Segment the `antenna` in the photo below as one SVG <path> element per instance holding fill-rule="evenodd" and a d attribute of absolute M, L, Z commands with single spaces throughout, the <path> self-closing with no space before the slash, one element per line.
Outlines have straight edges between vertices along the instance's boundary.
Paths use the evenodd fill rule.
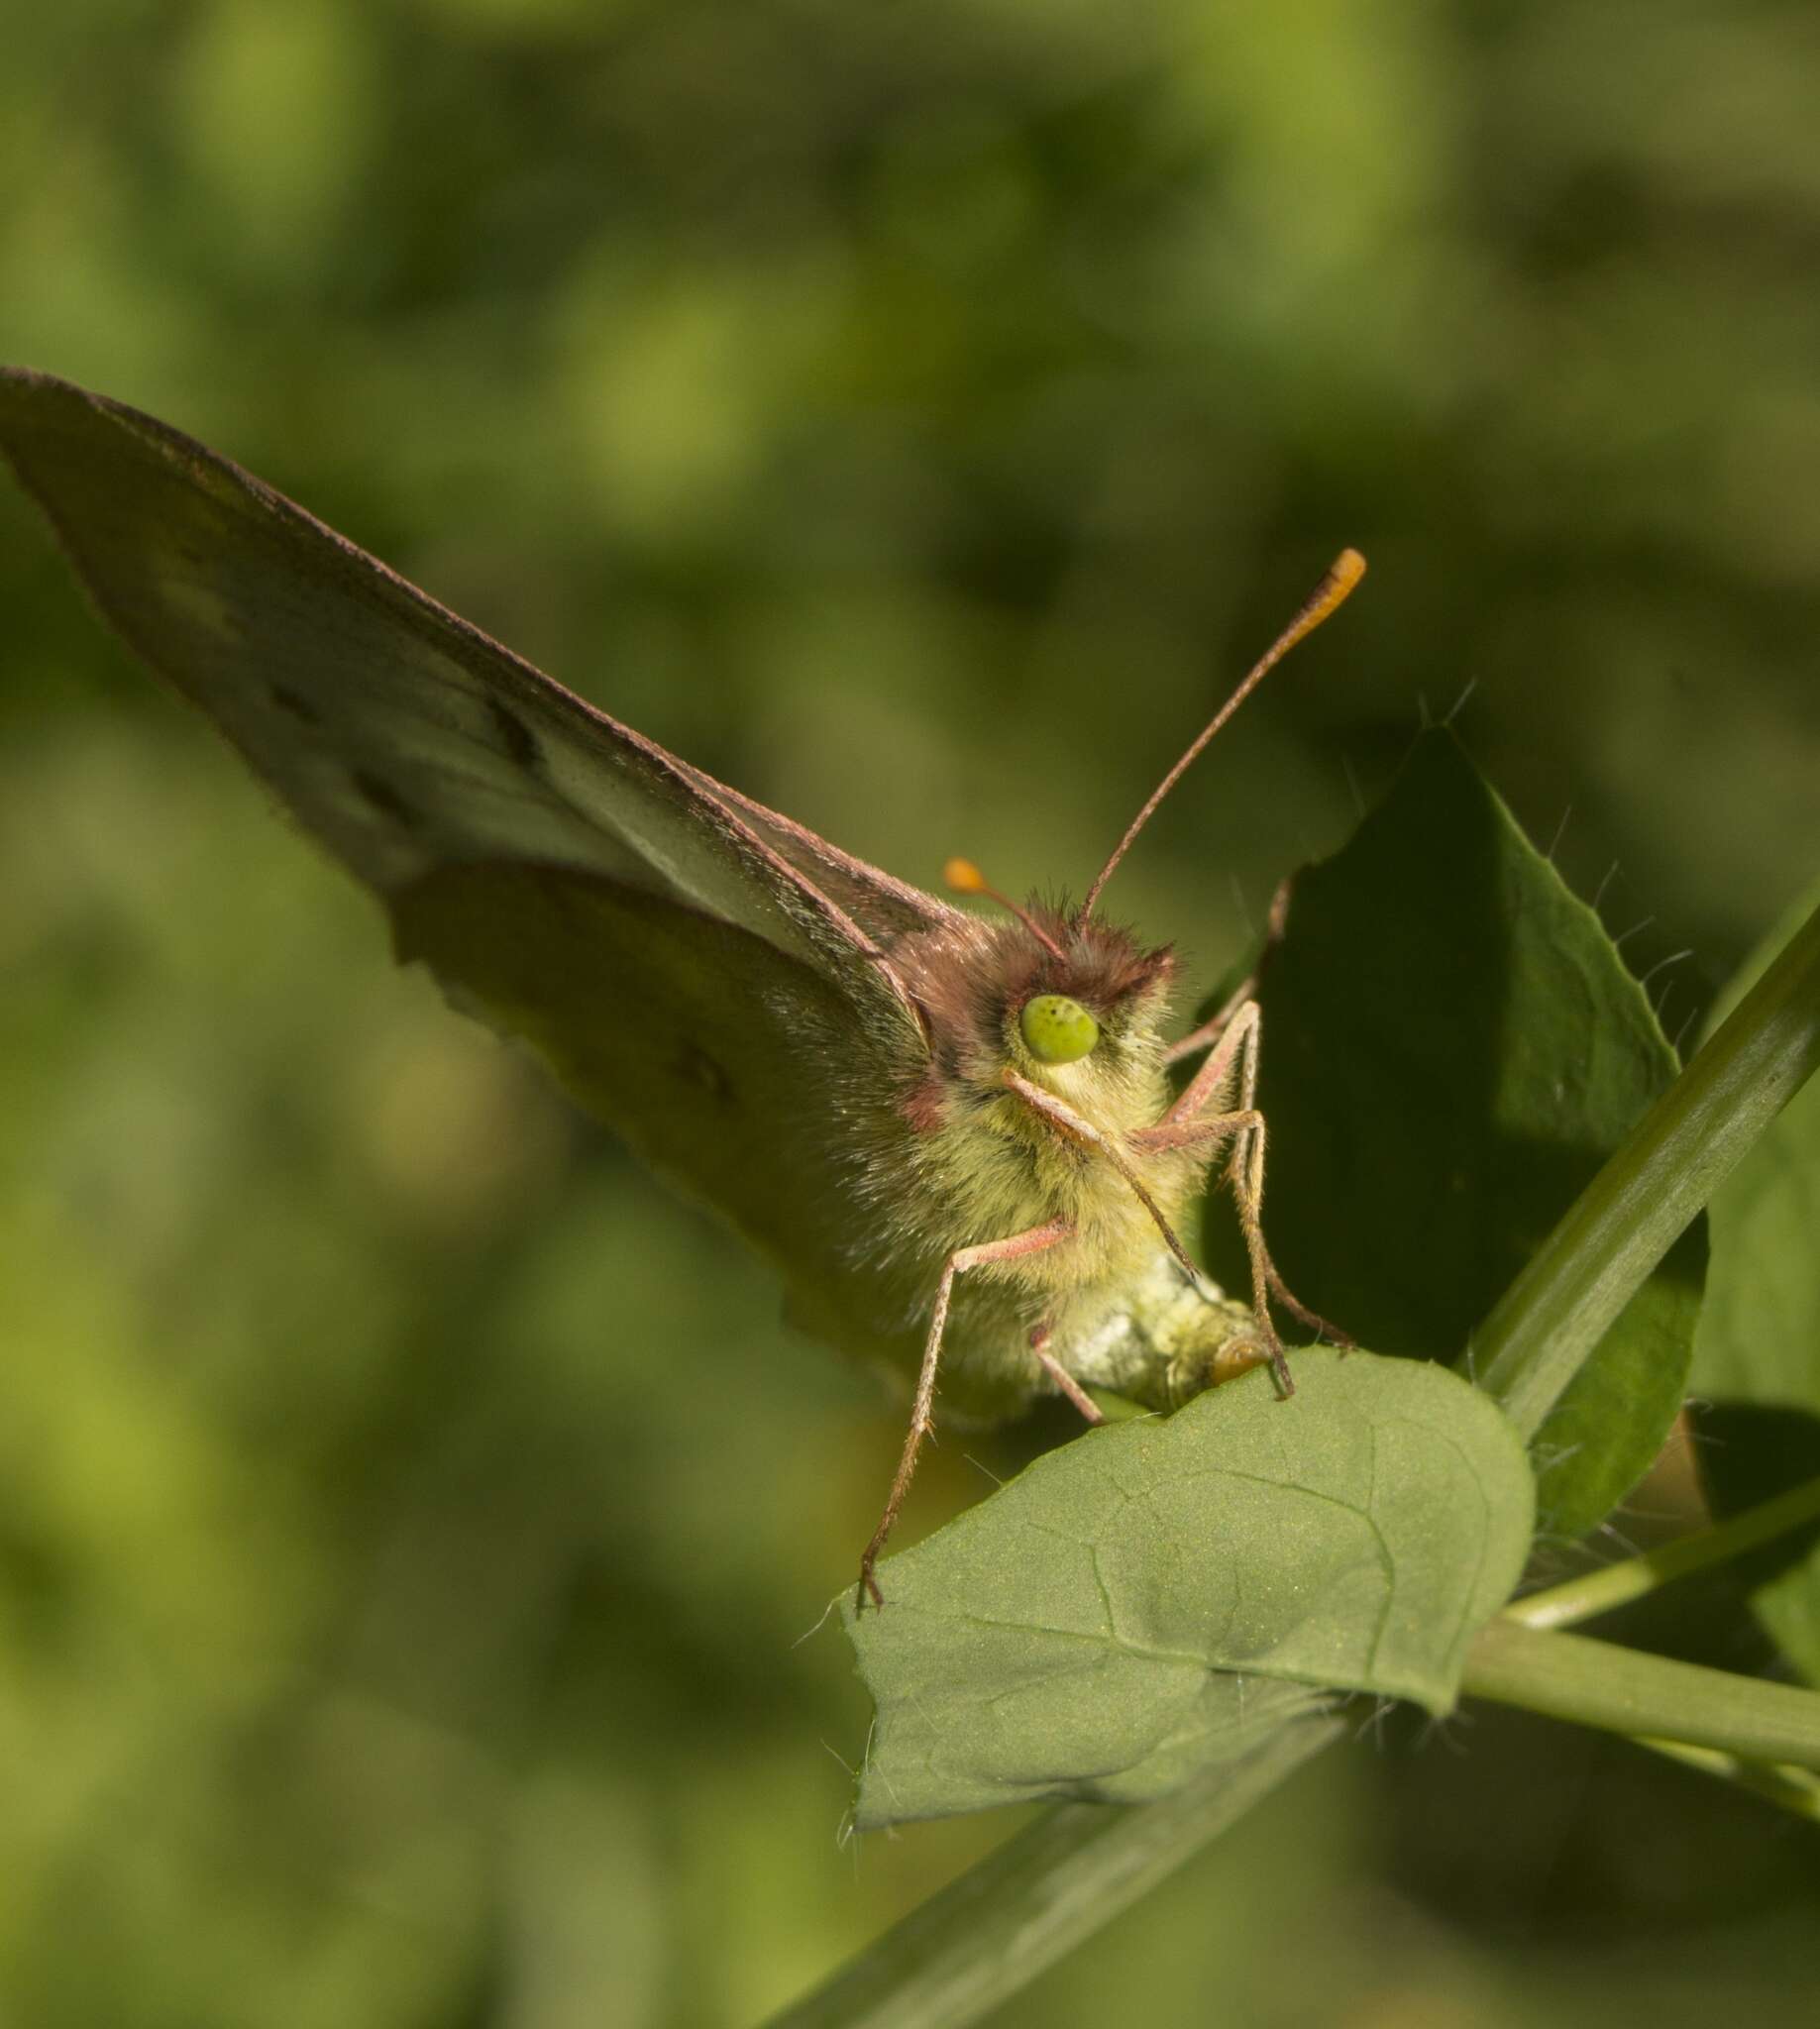
<path fill-rule="evenodd" d="M 946 861 L 943 871 L 944 884 L 954 893 L 982 896 L 998 904 L 1018 919 L 1036 940 L 1058 959 L 1065 961 L 1066 955 L 1051 936 L 1047 934 L 1028 911 L 989 885 L 976 863 L 955 856 Z"/>
<path fill-rule="evenodd" d="M 1178 781 L 1265 675 L 1296 645 L 1338 609 L 1361 580 L 1366 570 L 1365 560 L 1357 550 L 1348 547 L 1342 551 L 1301 608 L 1161 782 L 1136 814 L 1088 891 L 1079 914 L 1082 919 L 1090 915 L 1104 887 L 1145 824 Z"/>

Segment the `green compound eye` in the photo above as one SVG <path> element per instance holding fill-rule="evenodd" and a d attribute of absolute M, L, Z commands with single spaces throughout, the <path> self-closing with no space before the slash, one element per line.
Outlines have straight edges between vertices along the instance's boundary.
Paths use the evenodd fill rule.
<path fill-rule="evenodd" d="M 1094 1050 L 1100 1035 L 1099 1024 L 1086 1008 L 1067 996 L 1043 995 L 1029 1000 L 1020 1011 L 1019 1027 L 1023 1040 L 1034 1056 L 1044 1063 L 1061 1064 L 1078 1061 Z"/>

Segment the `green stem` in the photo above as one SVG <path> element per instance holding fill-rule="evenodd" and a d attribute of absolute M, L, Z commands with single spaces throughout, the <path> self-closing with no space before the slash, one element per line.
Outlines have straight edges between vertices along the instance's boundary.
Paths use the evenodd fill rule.
<path fill-rule="evenodd" d="M 1466 1693 L 1626 1736 L 1715 1750 L 1755 1762 L 1784 1762 L 1820 1770 L 1820 1693 L 1666 1658 L 1575 1635 L 1537 1631 L 1501 1615 L 1478 1632 L 1469 1648 L 1461 1688 Z"/>
<path fill-rule="evenodd" d="M 1525 1439 L 1532 1438 L 1561 1393 L 1634 1293 L 1758 1136 L 1820 1062 L 1820 914 L 1818 908 L 1669 1089 L 1661 1096 L 1561 1220 L 1475 1334 L 1471 1351 L 1480 1385 L 1499 1401 Z"/>
<path fill-rule="evenodd" d="M 1557 1629 L 1602 1614 L 1647 1595 L 1663 1584 L 1737 1556 L 1820 1517 L 1820 1478 L 1815 1478 L 1715 1527 L 1676 1540 L 1641 1555 L 1596 1569 L 1514 1602 L 1504 1610 L 1504 1618 L 1538 1630 Z"/>
<path fill-rule="evenodd" d="M 927 2029 L 932 2023 L 955 2029 L 977 2020 L 1124 1909 L 1261 1799 L 1317 1751 L 1344 1732 L 1343 1722 L 1327 1717 L 1292 1720 L 1249 1756 L 1200 1776 L 1175 1792 L 1139 1806 L 1063 1805 L 1050 1810 L 899 1923 L 819 1989 L 773 2019 L 770 2029 Z"/>
<path fill-rule="evenodd" d="M 1636 1745 L 1732 1783 L 1799 1817 L 1820 1824 L 1820 1779 L 1809 1771 L 1788 1765 L 1751 1762 L 1719 1751 L 1667 1740 L 1640 1738 Z"/>

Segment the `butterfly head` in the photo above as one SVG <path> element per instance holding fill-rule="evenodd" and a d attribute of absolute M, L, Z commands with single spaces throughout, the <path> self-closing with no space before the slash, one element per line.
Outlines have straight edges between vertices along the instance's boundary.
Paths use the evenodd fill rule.
<path fill-rule="evenodd" d="M 1096 919 L 1057 915 L 1051 919 L 1056 950 L 1017 936 L 1018 924 L 1000 925 L 1003 998 L 985 1011 L 1007 1063 L 1036 1083 L 1089 1104 L 1094 1098 L 1114 1116 L 1136 1104 L 1154 1080 L 1175 960 L 1170 948 L 1147 950 L 1124 928 Z"/>
<path fill-rule="evenodd" d="M 1168 948 L 1146 950 L 1124 928 L 1034 900 L 1020 906 L 995 893 L 969 863 L 955 862 L 947 870 L 951 887 L 1000 902 L 1006 912 L 1001 917 L 968 916 L 963 925 L 897 946 L 893 954 L 923 1011 L 932 1049 L 924 1092 L 941 1095 L 943 1112 L 957 1100 L 991 1107 L 1002 1100 L 1007 1070 L 1113 1124 L 1138 1124 L 1156 1109 L 1162 1054 L 1161 1029 L 1176 960 Z"/>

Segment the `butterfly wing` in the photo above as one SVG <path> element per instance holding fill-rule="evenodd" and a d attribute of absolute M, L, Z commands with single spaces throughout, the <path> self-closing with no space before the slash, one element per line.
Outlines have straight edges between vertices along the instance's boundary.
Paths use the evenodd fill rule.
<path fill-rule="evenodd" d="M 0 371 L 0 446 L 52 521 L 105 615 L 144 659 L 200 706 L 327 848 L 382 895 L 455 861 L 531 861 L 589 870 L 745 927 L 827 975 L 876 1020 L 915 1020 L 884 948 L 894 935 L 949 916 L 946 908 L 723 787 L 559 686 L 240 468 L 155 418 L 50 375 Z"/>
<path fill-rule="evenodd" d="M 869 1244 L 856 1187 L 866 1166 L 891 1159 L 910 1131 L 892 1102 L 891 1072 L 834 983 L 750 931 L 578 868 L 492 862 L 446 867 L 396 893 L 390 905 L 399 959 L 427 962 L 456 1003 L 537 1047 L 575 1098 L 617 1128 L 651 1168 L 727 1215 L 785 1275 L 792 1319 L 810 1334 L 853 1354 L 910 1367 L 918 1354 L 930 1279 L 915 1265 Z"/>
<path fill-rule="evenodd" d="M 853 1170 L 908 1130 L 888 1102 L 896 1081 L 927 1051 L 915 1007 L 890 967 L 890 942 L 954 912 L 735 793 L 567 692 L 250 475 L 155 418 L 48 375 L 0 372 L 0 447 L 47 513 L 103 612 L 142 657 L 205 711 L 310 831 L 388 905 L 401 956 L 427 961 L 454 999 L 538 1044 L 574 1092 L 661 1169 L 727 1213 L 783 1266 L 803 1323 L 851 1350 L 906 1357 L 919 1293 L 854 1242 Z"/>

